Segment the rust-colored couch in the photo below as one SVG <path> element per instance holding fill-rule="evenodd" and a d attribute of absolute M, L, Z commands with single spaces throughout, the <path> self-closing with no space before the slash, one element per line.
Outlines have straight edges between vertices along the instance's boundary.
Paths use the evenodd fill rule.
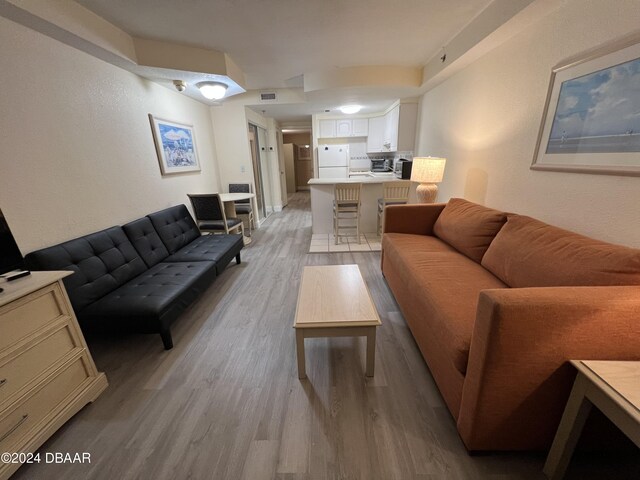
<path fill-rule="evenodd" d="M 390 206 L 386 208 L 382 246 L 382 270 L 451 413 L 457 422 L 459 433 L 468 450 L 541 450 L 550 446 L 576 374 L 566 361 L 573 359 L 640 360 L 640 250 L 605 243 L 545 224 L 532 218 L 497 211 L 460 199 L 453 199 L 447 204 L 429 204 Z"/>

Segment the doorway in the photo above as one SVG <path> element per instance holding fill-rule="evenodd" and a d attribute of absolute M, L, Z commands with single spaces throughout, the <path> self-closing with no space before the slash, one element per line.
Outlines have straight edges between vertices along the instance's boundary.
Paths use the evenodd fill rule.
<path fill-rule="evenodd" d="M 248 127 L 249 139 L 255 183 L 256 199 L 260 217 L 265 220 L 274 210 L 271 184 L 271 173 L 268 159 L 267 148 L 267 133 L 265 129 L 249 122 Z"/>

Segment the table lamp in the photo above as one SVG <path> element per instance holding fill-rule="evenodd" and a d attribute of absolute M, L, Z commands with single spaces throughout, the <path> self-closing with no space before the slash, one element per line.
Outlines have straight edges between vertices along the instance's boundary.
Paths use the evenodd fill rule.
<path fill-rule="evenodd" d="M 436 184 L 442 182 L 446 160 L 447 159 L 434 157 L 414 157 L 411 173 L 410 181 L 415 181 L 420 183 L 416 189 L 417 198 L 419 203 L 434 203 L 437 194 L 438 188 Z"/>

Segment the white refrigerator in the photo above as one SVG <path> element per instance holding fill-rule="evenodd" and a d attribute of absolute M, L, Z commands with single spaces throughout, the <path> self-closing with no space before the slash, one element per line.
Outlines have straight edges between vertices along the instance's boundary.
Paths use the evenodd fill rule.
<path fill-rule="evenodd" d="M 318 168 L 319 174 L 318 178 L 348 178 L 349 162 L 349 145 L 345 144 L 341 145 L 318 145 Z"/>

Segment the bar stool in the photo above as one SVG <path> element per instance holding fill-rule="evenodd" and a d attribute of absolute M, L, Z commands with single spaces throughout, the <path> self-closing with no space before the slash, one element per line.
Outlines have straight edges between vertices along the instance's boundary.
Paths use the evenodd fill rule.
<path fill-rule="evenodd" d="M 385 207 L 388 205 L 395 205 L 406 204 L 408 200 L 411 182 L 409 181 L 392 181 L 383 183 L 383 198 L 378 199 L 377 230 L 378 235 L 382 235 L 382 227 Z"/>
<path fill-rule="evenodd" d="M 340 229 L 355 229 L 358 243 L 360 244 L 360 230 L 359 226 L 360 212 L 360 196 L 362 183 L 336 183 L 334 191 L 333 216 L 335 244 L 339 243 L 339 237 L 344 236 L 349 236 L 349 233 L 340 233 Z M 356 225 L 352 225 L 354 219 Z"/>

